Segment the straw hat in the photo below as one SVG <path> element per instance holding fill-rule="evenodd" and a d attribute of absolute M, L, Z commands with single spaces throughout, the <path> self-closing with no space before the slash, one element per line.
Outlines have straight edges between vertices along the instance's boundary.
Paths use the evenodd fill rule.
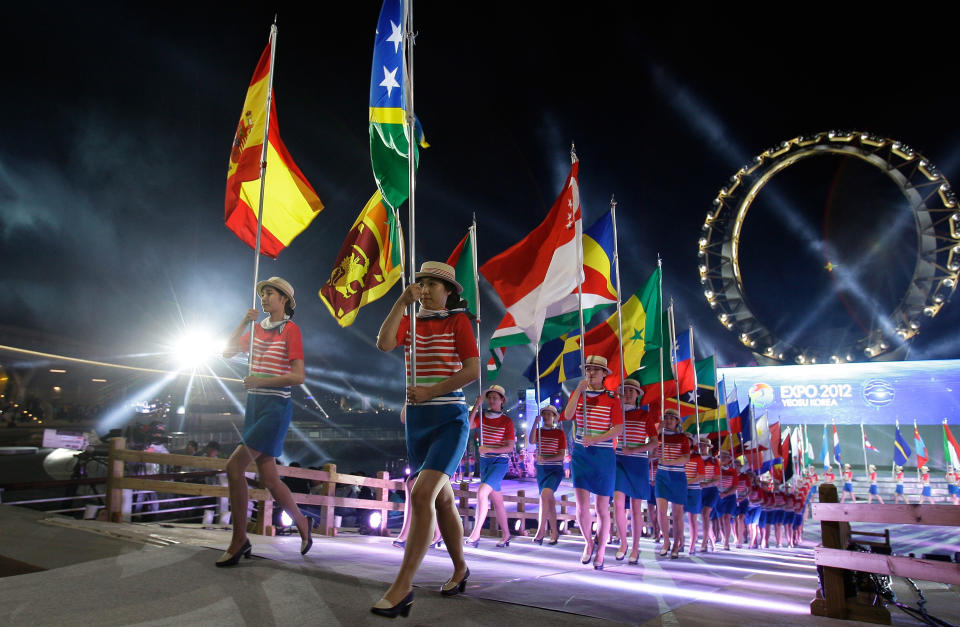
<path fill-rule="evenodd" d="M 925 465 L 921 467 L 921 471 L 926 472 L 930 471 L 927 465 Z"/>
<path fill-rule="evenodd" d="M 639 393 L 643 392 L 642 386 L 639 381 L 631 378 L 628 378 L 623 381 L 623 388 L 630 388 L 635 389 Z"/>
<path fill-rule="evenodd" d="M 256 292 L 259 296 L 263 287 L 270 286 L 279 291 L 288 297 L 291 311 L 297 306 L 294 297 L 294 287 L 287 281 L 280 277 L 274 276 L 266 280 L 258 282 L 256 286 Z"/>
<path fill-rule="evenodd" d="M 869 470 L 874 471 L 876 470 L 876 466 L 872 464 L 870 465 L 869 466 Z"/>
<path fill-rule="evenodd" d="M 603 368 L 607 374 L 611 374 L 612 370 L 608 366 L 608 362 L 607 358 L 602 356 L 596 355 L 590 355 L 586 357 L 586 364 L 581 369 L 585 371 L 586 366 L 595 366 Z"/>
<path fill-rule="evenodd" d="M 415 273 L 415 278 L 418 282 L 422 277 L 430 277 L 439 279 L 447 282 L 455 286 L 458 295 L 463 293 L 463 287 L 456 279 L 455 269 L 448 264 L 441 262 L 429 261 L 423 263 L 419 272 Z"/>
<path fill-rule="evenodd" d="M 851 465 L 849 464 L 845 464 L 842 466 L 846 469 L 850 469 L 851 467 Z"/>
<path fill-rule="evenodd" d="M 559 411 L 553 404 L 548 404 L 543 406 L 540 410 L 541 415 L 544 412 L 549 411 L 553 412 L 555 416 L 559 417 Z"/>
<path fill-rule="evenodd" d="M 487 388 L 484 393 L 484 396 L 490 392 L 494 392 L 500 395 L 505 402 L 506 400 L 505 390 L 501 385 L 494 384 Z"/>

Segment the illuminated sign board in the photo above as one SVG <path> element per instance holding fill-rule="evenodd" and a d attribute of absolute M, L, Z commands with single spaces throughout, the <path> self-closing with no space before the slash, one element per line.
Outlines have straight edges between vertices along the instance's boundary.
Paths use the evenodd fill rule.
<path fill-rule="evenodd" d="M 741 408 L 750 399 L 758 416 L 765 411 L 773 418 L 779 417 L 785 423 L 824 423 L 834 421 L 839 424 L 892 424 L 898 420 L 904 424 L 940 424 L 944 418 L 951 422 L 960 421 L 960 360 L 935 360 L 929 361 L 880 362 L 837 364 L 727 368 L 718 369 L 724 379 L 728 398 L 732 399 L 735 389 Z"/>

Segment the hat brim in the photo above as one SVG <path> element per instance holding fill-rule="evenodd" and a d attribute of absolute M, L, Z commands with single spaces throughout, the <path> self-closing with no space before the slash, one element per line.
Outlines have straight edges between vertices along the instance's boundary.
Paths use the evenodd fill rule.
<path fill-rule="evenodd" d="M 286 289 L 279 285 L 268 280 L 257 282 L 256 289 L 256 293 L 259 295 L 263 287 L 268 286 L 272 287 L 284 295 L 289 299 L 290 309 L 296 309 L 296 302 L 294 297 L 288 293 Z"/>
<path fill-rule="evenodd" d="M 428 272 L 417 272 L 415 275 L 415 280 L 419 281 L 423 277 L 429 277 L 444 281 L 455 286 L 458 295 L 462 294 L 463 290 L 463 286 L 453 278 L 440 274 Z"/>
<path fill-rule="evenodd" d="M 609 367 L 598 364 L 588 364 L 580 367 L 581 371 L 585 373 L 587 367 L 595 367 L 604 369 L 609 376 L 613 371 Z"/>

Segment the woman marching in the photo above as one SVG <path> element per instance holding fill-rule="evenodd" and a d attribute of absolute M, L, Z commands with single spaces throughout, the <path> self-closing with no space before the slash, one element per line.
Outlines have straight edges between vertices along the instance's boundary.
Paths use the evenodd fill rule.
<path fill-rule="evenodd" d="M 558 544 L 559 530 L 557 521 L 555 493 L 564 475 L 563 462 L 567 447 L 565 433 L 558 425 L 559 411 L 551 404 L 547 404 L 541 410 L 528 433 L 527 440 L 528 446 L 537 446 L 536 476 L 540 495 L 538 528 L 533 542 L 541 546 L 549 528 L 551 538 L 548 545 Z M 543 426 L 539 426 L 542 418 Z"/>
<path fill-rule="evenodd" d="M 714 550 L 715 538 L 713 531 L 713 519 L 712 514 L 719 501 L 719 487 L 721 470 L 719 463 L 716 458 L 712 456 L 712 446 L 708 437 L 702 436 L 699 442 L 699 451 L 704 463 L 705 471 L 704 479 L 701 483 L 702 493 L 702 503 L 701 516 L 703 537 L 701 547 L 701 552 L 705 552 Z"/>
<path fill-rule="evenodd" d="M 305 372 L 301 334 L 298 326 L 291 321 L 295 309 L 294 290 L 290 283 L 277 276 L 256 284 L 263 312 L 269 315 L 254 328 L 251 374 L 242 380 L 247 396 L 242 441 L 230 456 L 227 466 L 232 529 L 232 543 L 216 563 L 218 567 L 235 566 L 242 556 L 250 557 L 251 545 L 246 535 L 248 494 L 245 472 L 251 462 L 256 462 L 260 479 L 285 511 L 292 517 L 301 536 L 301 554 L 306 554 L 312 546 L 311 525 L 296 504 L 288 487 L 280 480 L 275 459 L 282 454 L 284 440 L 292 417 L 291 386 L 304 382 Z M 241 351 L 244 345 L 249 345 L 250 335 L 243 331 L 259 318 L 257 309 L 250 309 L 228 340 L 228 350 L 223 356 L 229 357 Z"/>
<path fill-rule="evenodd" d="M 910 503 L 904 494 L 904 476 L 903 467 L 898 465 L 895 469 L 895 478 L 896 484 L 894 498 L 894 504 L 901 502 L 908 504 Z"/>
<path fill-rule="evenodd" d="M 684 522 L 683 513 L 687 498 L 687 486 L 686 465 L 690 457 L 690 443 L 682 430 L 678 410 L 666 409 L 663 415 L 661 457 L 656 477 L 656 486 L 657 508 L 663 541 L 659 555 L 666 556 L 669 552 L 672 559 L 677 559 L 684 542 Z M 672 503 L 673 540 L 672 551 L 670 546 L 669 535 L 670 525 L 667 508 Z"/>
<path fill-rule="evenodd" d="M 919 499 L 918 504 L 924 504 L 926 501 L 932 504 L 936 501 L 933 500 L 931 487 L 929 470 L 928 466 L 924 465 L 920 468 L 921 474 L 921 485 L 922 487 L 920 501 Z"/>
<path fill-rule="evenodd" d="M 690 456 L 685 465 L 685 471 L 687 483 L 687 496 L 684 510 L 688 515 L 691 528 L 691 537 L 689 551 L 690 555 L 695 555 L 698 532 L 697 519 L 702 512 L 702 483 L 705 479 L 706 471 L 704 462 L 697 448 L 698 441 L 695 434 L 688 433 L 687 436 L 690 441 Z"/>
<path fill-rule="evenodd" d="M 842 472 L 843 484 L 843 489 L 840 501 L 841 504 L 846 500 L 848 496 L 850 497 L 852 502 L 856 503 L 857 501 L 856 497 L 853 492 L 853 473 L 850 464 L 844 464 Z"/>
<path fill-rule="evenodd" d="M 610 530 L 609 501 L 613 494 L 615 485 L 616 463 L 612 440 L 621 433 L 623 426 L 622 404 L 614 392 L 606 390 L 603 385 L 604 377 L 612 372 L 607 366 L 607 360 L 604 356 L 591 355 L 586 357 L 585 375 L 571 395 L 564 410 L 563 420 L 576 420 L 574 444 L 572 458 L 572 471 L 577 507 L 577 523 L 586 543 L 580 562 L 587 565 L 596 550 L 596 558 L 593 563 L 595 570 L 602 570 L 604 566 L 604 553 Z M 590 509 L 591 494 L 595 495 L 595 508 L 598 524 L 596 540 L 592 537 L 593 515 Z"/>
<path fill-rule="evenodd" d="M 642 392 L 641 384 L 634 379 L 628 378 L 623 382 L 622 393 L 624 412 L 624 436 L 618 439 L 616 455 L 616 474 L 614 494 L 614 510 L 620 542 L 620 547 L 615 556 L 618 561 L 623 560 L 628 551 L 627 530 L 626 499 L 630 498 L 632 542 L 629 564 L 637 564 L 639 560 L 639 542 L 643 520 L 642 503 L 650 498 L 649 464 L 648 459 L 649 452 L 659 446 L 657 430 L 657 416 L 653 412 L 637 408 L 636 403 Z"/>
<path fill-rule="evenodd" d="M 464 559 L 462 539 L 463 528 L 449 479 L 463 455 L 468 437 L 467 408 L 461 388 L 479 377 L 479 358 L 471 323 L 463 308 L 462 287 L 456 280 L 454 269 L 446 263 L 424 262 L 415 277 L 418 282 L 408 286 L 395 303 L 382 324 L 377 342 L 378 348 L 385 352 L 404 345 L 408 369 L 407 406 L 405 427 L 408 459 L 412 470 L 419 473 L 410 493 L 411 524 L 400 570 L 384 597 L 371 608 L 372 613 L 390 617 L 408 615 L 413 602 L 412 580 L 426 552 L 435 524 L 439 524 L 445 546 L 453 562 L 454 574 L 441 588 L 442 595 L 453 595 L 464 590 L 470 572 Z M 416 337 L 418 351 L 428 352 L 431 359 L 417 368 L 417 381 L 409 381 L 410 319 L 404 315 L 407 308 L 417 301 L 421 303 L 417 314 Z"/>
<path fill-rule="evenodd" d="M 506 399 L 504 387 L 493 385 L 484 394 L 488 408 L 479 418 L 482 399 L 478 396 L 469 418 L 471 428 L 480 428 L 482 433 L 480 451 L 481 484 L 478 490 L 477 505 L 472 532 L 464 543 L 475 548 L 479 545 L 479 537 L 487 517 L 490 502 L 492 500 L 496 517 L 501 530 L 501 540 L 496 546 L 500 548 L 509 546 L 511 537 L 501 490 L 501 483 L 509 465 L 509 453 L 514 450 L 516 439 L 513 420 L 501 410 Z"/>
<path fill-rule="evenodd" d="M 870 483 L 867 501 L 868 505 L 875 497 L 879 502 L 881 504 L 885 504 L 882 498 L 879 494 L 877 479 L 877 473 L 876 466 L 871 464 L 869 467 L 869 475 Z"/>

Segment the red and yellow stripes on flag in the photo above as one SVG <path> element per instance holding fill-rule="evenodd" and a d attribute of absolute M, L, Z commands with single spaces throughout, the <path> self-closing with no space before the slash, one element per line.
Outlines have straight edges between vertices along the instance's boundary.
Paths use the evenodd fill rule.
<path fill-rule="evenodd" d="M 360 307 L 379 298 L 388 292 L 402 275 L 402 263 L 393 264 L 392 246 L 403 247 L 402 235 L 398 232 L 392 244 L 390 234 L 396 222 L 390 220 L 390 210 L 386 207 L 379 189 L 372 196 L 352 226 L 340 250 L 334 267 L 328 280 L 319 292 L 319 296 L 340 326 L 344 327 L 352 324 Z"/>
<path fill-rule="evenodd" d="M 268 44 L 260 59 L 250 83 L 236 132 L 228 164 L 225 206 L 225 225 L 253 249 L 256 245 L 257 221 L 260 198 L 260 163 L 266 119 L 266 101 L 269 79 L 271 46 Z M 304 229 L 323 208 L 323 204 L 290 155 L 279 134 L 275 101 L 271 99 L 270 125 L 267 148 L 261 250 L 264 255 L 274 258 Z"/>

